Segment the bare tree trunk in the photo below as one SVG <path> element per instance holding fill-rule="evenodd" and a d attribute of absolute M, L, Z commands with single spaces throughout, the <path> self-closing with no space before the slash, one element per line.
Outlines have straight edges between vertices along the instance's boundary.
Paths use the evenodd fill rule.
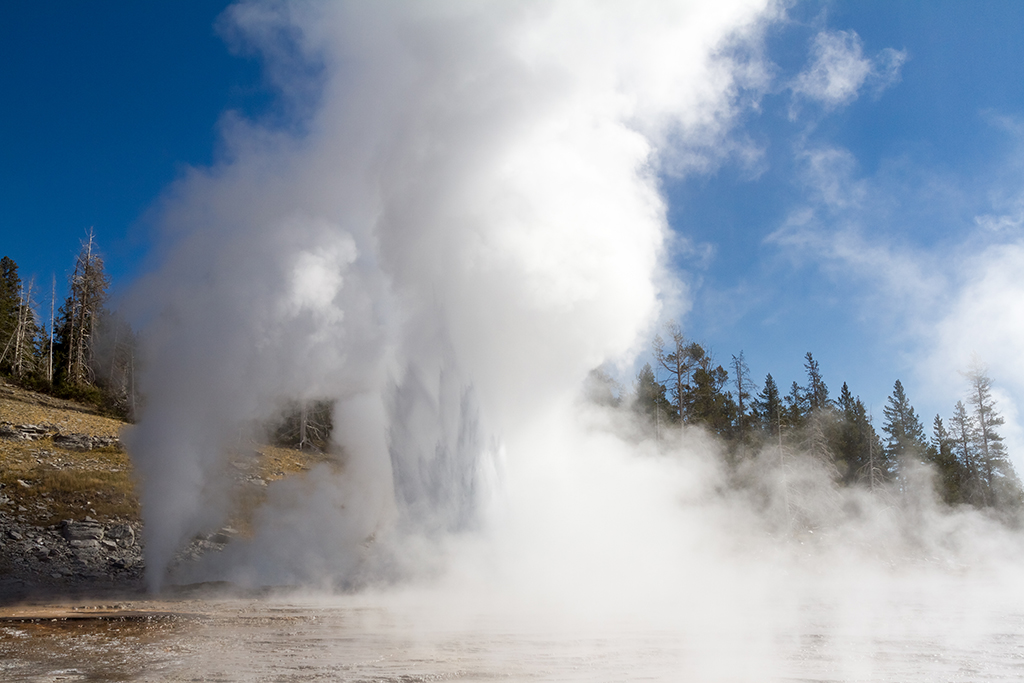
<path fill-rule="evenodd" d="M 134 379 L 134 344 L 130 350 L 130 407 L 132 420 L 134 421 L 136 416 L 136 399 Z"/>
<path fill-rule="evenodd" d="M 788 482 L 782 435 L 781 410 L 776 412 L 778 427 L 778 439 L 779 459 L 782 482 L 784 504 L 786 513 L 787 527 L 792 520 L 791 509 L 788 491 Z"/>
<path fill-rule="evenodd" d="M 875 457 L 872 440 L 869 439 L 868 447 L 869 453 L 870 488 L 873 492 L 876 487 L 876 478 L 877 472 L 875 462 Z"/>
<path fill-rule="evenodd" d="M 51 299 L 51 312 L 49 328 L 48 362 L 47 369 L 47 381 L 52 384 L 53 378 L 53 331 L 55 316 L 55 284 L 56 280 L 55 275 L 52 276 Z"/>
<path fill-rule="evenodd" d="M 299 450 L 303 450 L 307 443 L 308 406 L 307 402 L 303 401 L 301 404 L 300 417 L 300 422 L 299 426 L 300 430 L 299 439 Z"/>
<path fill-rule="evenodd" d="M 23 284 L 20 299 L 20 304 L 15 331 L 14 353 L 12 364 L 15 377 L 21 377 L 23 373 L 23 353 L 25 326 L 26 290 Z"/>
<path fill-rule="evenodd" d="M 80 386 L 88 385 L 91 379 L 91 341 L 95 335 L 97 320 L 104 299 L 107 282 L 103 270 L 103 264 L 99 255 L 94 253 L 94 233 L 90 230 L 89 237 L 77 259 L 71 282 L 71 291 L 67 302 L 68 338 L 68 351 L 67 372 L 69 384 Z"/>
<path fill-rule="evenodd" d="M 26 374 L 28 367 L 27 357 L 29 350 L 30 339 L 28 337 L 33 315 L 31 308 L 31 298 L 34 281 L 30 280 L 27 287 L 22 287 L 21 305 L 19 311 L 15 337 L 16 337 L 13 361 L 14 375 L 20 378 Z"/>
<path fill-rule="evenodd" d="M 108 379 L 108 383 L 112 388 L 114 385 L 114 378 L 118 354 L 118 344 L 120 328 L 120 325 L 115 325 L 114 339 L 111 354 L 111 358 L 110 369 Z"/>

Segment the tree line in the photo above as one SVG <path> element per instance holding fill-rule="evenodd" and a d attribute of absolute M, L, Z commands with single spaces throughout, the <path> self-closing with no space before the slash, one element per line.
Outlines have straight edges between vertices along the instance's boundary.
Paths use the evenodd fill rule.
<path fill-rule="evenodd" d="M 24 387 L 66 398 L 88 402 L 120 416 L 130 417 L 135 410 L 134 369 L 136 337 L 131 328 L 107 307 L 110 281 L 91 231 L 74 261 L 67 285 L 67 295 L 58 308 L 56 276 L 52 279 L 49 296 L 40 291 L 33 278 L 26 282 L 21 279 L 16 261 L 4 255 L 0 262 L 0 373 Z M 48 317 L 37 313 L 40 297 L 49 298 Z"/>
<path fill-rule="evenodd" d="M 137 335 L 122 317 L 108 306 L 110 281 L 94 236 L 92 231 L 82 243 L 67 282 L 67 295 L 58 307 L 56 277 L 52 279 L 49 297 L 39 290 L 32 278 L 25 282 L 19 275 L 17 262 L 6 256 L 0 258 L 0 375 L 26 388 L 94 405 L 110 414 L 132 421 L 144 400 L 136 392 Z M 279 414 L 259 427 L 273 444 L 325 451 L 331 442 L 333 402 L 323 400 L 291 400 L 283 402 Z M 48 311 L 49 316 L 40 315 L 39 310 Z"/>
<path fill-rule="evenodd" d="M 988 373 L 977 364 L 964 374 L 968 391 L 946 421 L 936 414 L 930 439 L 898 379 L 883 411 L 882 436 L 877 432 L 863 402 L 844 382 L 837 397 L 831 397 L 819 366 L 810 351 L 805 356 L 806 383 L 792 382 L 785 395 L 769 372 L 760 388 L 752 381 L 743 353 L 732 355 L 727 368 L 715 361 L 712 351 L 685 336 L 678 325 L 669 324 L 665 337 L 656 336 L 652 345 L 652 360 L 640 369 L 628 400 L 607 389 L 603 401 L 627 405 L 649 425 L 655 436 L 684 425 L 699 426 L 722 438 L 733 461 L 769 443 L 810 453 L 828 463 L 840 485 L 877 487 L 898 482 L 909 463 L 927 463 L 936 471 L 937 491 L 945 503 L 1002 508 L 1021 507 L 1023 495 L 999 430 L 1005 421 L 997 410 Z M 20 385 L 59 396 L 88 402 L 131 420 L 141 401 L 135 390 L 137 336 L 129 324 L 107 306 L 110 281 L 91 231 L 75 259 L 64 300 L 57 308 L 56 279 L 51 282 L 48 322 L 37 313 L 40 293 L 34 281 L 22 282 L 16 262 L 4 255 L 0 263 L 0 373 Z M 323 450 L 330 444 L 332 403 L 320 400 L 292 400 L 283 404 L 279 416 L 265 425 L 271 440 L 284 445 Z"/>
<path fill-rule="evenodd" d="M 684 425 L 699 426 L 723 438 L 729 460 L 735 462 L 771 444 L 811 454 L 827 463 L 839 485 L 876 488 L 885 485 L 899 486 L 909 467 L 924 464 L 934 469 L 938 497 L 949 505 L 966 504 L 981 508 L 1019 509 L 1024 501 L 1024 495 L 1000 434 L 1005 419 L 998 413 L 988 372 L 977 363 L 964 374 L 967 392 L 946 421 L 936 414 L 929 438 L 900 380 L 896 380 L 884 408 L 880 435 L 863 402 L 844 381 L 837 397 L 832 397 L 817 361 L 809 351 L 805 356 L 805 383 L 794 381 L 784 395 L 770 372 L 759 387 L 752 381 L 743 353 L 732 355 L 727 367 L 716 362 L 712 352 L 696 341 L 687 339 L 678 325 L 669 324 L 665 337 L 656 336 L 652 345 L 652 360 L 640 369 L 629 397 L 610 399 L 626 405 L 640 416 L 656 438 Z"/>

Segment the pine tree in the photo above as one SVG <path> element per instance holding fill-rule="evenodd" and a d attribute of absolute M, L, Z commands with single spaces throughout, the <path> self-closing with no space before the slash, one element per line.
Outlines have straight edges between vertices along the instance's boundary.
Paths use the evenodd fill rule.
<path fill-rule="evenodd" d="M 886 453 L 892 463 L 897 464 L 905 457 L 919 458 L 923 456 L 926 448 L 923 427 L 913 407 L 908 400 L 901 382 L 896 380 L 893 393 L 889 398 L 884 410 L 885 422 L 882 429 L 887 434 Z"/>
<path fill-rule="evenodd" d="M 697 342 L 689 342 L 682 349 L 687 374 L 684 383 L 680 385 L 678 396 L 674 396 L 679 417 L 683 422 L 698 421 L 705 421 L 710 413 L 709 403 L 712 399 L 712 395 L 723 387 L 725 379 L 719 382 L 720 376 L 716 370 L 725 371 L 720 366 L 716 369 L 713 365 L 713 356 Z"/>
<path fill-rule="evenodd" d="M 805 397 L 807 412 L 813 412 L 827 408 L 830 404 L 827 387 L 821 376 L 819 365 L 813 358 L 812 353 L 808 351 L 805 356 L 805 367 L 808 377 L 808 385 L 802 390 Z"/>
<path fill-rule="evenodd" d="M 793 381 L 789 393 L 785 398 L 784 423 L 793 427 L 799 427 L 803 425 L 809 413 L 809 403 L 804 389 L 795 381 Z"/>
<path fill-rule="evenodd" d="M 0 369 L 20 380 L 26 380 L 37 371 L 39 360 L 40 331 L 33 305 L 34 282 L 30 279 L 27 285 L 19 278 L 17 265 L 11 258 L 3 257 L 0 261 Z"/>
<path fill-rule="evenodd" d="M 693 372 L 693 386 L 687 397 L 688 416 L 691 422 L 702 424 L 719 435 L 727 436 L 733 421 L 735 406 L 731 397 L 722 391 L 728 381 L 728 372 L 720 365 L 711 369 L 699 367 Z"/>
<path fill-rule="evenodd" d="M 934 464 L 937 474 L 936 489 L 941 499 L 946 503 L 952 505 L 963 502 L 963 486 L 967 478 L 966 471 L 954 452 L 954 438 L 946 429 L 940 416 L 936 415 L 933 421 L 932 439 L 928 446 L 927 457 Z"/>
<path fill-rule="evenodd" d="M 975 433 L 976 429 L 974 420 L 967 410 L 962 401 L 958 401 L 954 409 L 954 413 L 949 422 L 949 437 L 952 451 L 962 473 L 960 485 L 961 498 L 966 502 L 976 505 L 988 505 L 988 490 L 981 480 L 981 473 L 975 449 Z"/>
<path fill-rule="evenodd" d="M 784 406 L 777 385 L 770 373 L 766 375 L 763 391 L 758 393 L 753 405 L 756 416 L 763 430 L 774 436 L 779 435 L 783 420 Z"/>
<path fill-rule="evenodd" d="M 966 374 L 970 387 L 970 392 L 967 400 L 973 411 L 974 422 L 976 429 L 974 433 L 975 445 L 986 480 L 991 483 L 994 473 L 994 469 L 998 461 L 1005 461 L 1005 449 L 1002 436 L 998 432 L 998 428 L 1004 424 L 1004 420 L 995 410 L 995 403 L 991 395 L 991 381 L 984 369 L 976 365 Z"/>
<path fill-rule="evenodd" d="M 976 362 L 966 375 L 970 391 L 968 402 L 972 409 L 974 429 L 973 433 L 974 449 L 978 462 L 978 473 L 987 492 L 986 503 L 990 505 L 1000 505 L 1006 503 L 1008 496 L 1015 500 L 1019 499 L 1020 488 L 1016 475 L 1008 459 L 1002 436 L 998 432 L 998 428 L 1004 424 L 1004 418 L 995 410 L 995 402 L 991 394 L 991 381 L 985 369 Z"/>
<path fill-rule="evenodd" d="M 12 356 L 21 313 L 22 283 L 18 273 L 18 266 L 10 257 L 4 256 L 0 261 L 0 359 L 0 365 L 7 371 L 11 371 L 11 365 L 8 361 Z"/>
<path fill-rule="evenodd" d="M 667 424 L 673 408 L 665 396 L 666 390 L 664 385 L 658 382 L 650 364 L 646 363 L 638 373 L 635 384 L 635 395 L 633 405 L 634 411 L 647 417 L 654 425 L 659 436 L 661 428 Z"/>
<path fill-rule="evenodd" d="M 832 449 L 836 457 L 836 465 L 845 484 L 863 482 L 874 488 L 891 476 L 893 468 L 886 456 L 863 403 L 859 397 L 854 397 L 844 381 L 837 401 L 838 415 L 838 425 Z"/>

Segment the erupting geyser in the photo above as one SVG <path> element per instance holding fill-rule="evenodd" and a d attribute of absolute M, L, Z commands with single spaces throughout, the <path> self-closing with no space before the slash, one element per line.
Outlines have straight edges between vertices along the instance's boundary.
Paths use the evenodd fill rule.
<path fill-rule="evenodd" d="M 227 514 L 226 456 L 252 425 L 275 416 L 287 400 L 333 401 L 334 436 L 345 467 L 272 484 L 252 535 L 194 567 L 189 580 L 224 579 L 240 584 L 362 588 L 403 578 L 388 595 L 443 600 L 445 612 L 486 604 L 501 613 L 620 615 L 678 627 L 713 644 L 707 666 L 744 678 L 743 662 L 766 662 L 794 624 L 816 614 L 856 637 L 893 624 L 892 599 L 911 590 L 951 595 L 944 568 L 978 566 L 997 578 L 1004 559 L 1019 557 L 1019 540 L 974 513 L 942 514 L 910 467 L 895 499 L 835 487 L 797 456 L 784 468 L 766 469 L 754 491 L 758 505 L 723 484 L 715 443 L 698 432 L 668 434 L 660 444 L 634 435 L 620 414 L 578 399 L 587 374 L 602 363 L 628 368 L 664 312 L 685 310 L 687 293 L 663 263 L 671 237 L 659 181 L 667 174 L 700 173 L 743 146 L 729 137 L 730 122 L 769 85 L 758 58 L 761 33 L 777 12 L 768 2 L 316 2 L 251 1 L 230 8 L 221 27 L 237 43 L 260 51 L 280 95 L 283 126 L 224 117 L 224 159 L 211 169 L 193 171 L 169 192 L 162 210 L 167 256 L 134 295 L 145 314 L 145 411 L 129 444 L 142 481 L 150 585 L 159 589 L 176 549 L 197 532 L 218 528 Z M 791 506 L 813 522 L 801 536 L 787 526 Z M 943 614 L 961 614 L 965 603 L 954 601 Z"/>
<path fill-rule="evenodd" d="M 659 264 L 668 233 L 658 174 L 691 171 L 713 162 L 742 88 L 757 88 L 757 74 L 743 58 L 756 42 L 765 2 L 580 6 L 575 3 L 244 3 L 229 10 L 223 24 L 231 38 L 261 51 L 294 124 L 283 129 L 225 118 L 226 159 L 211 170 L 191 172 L 167 198 L 164 214 L 170 251 L 161 266 L 137 291 L 151 319 L 146 336 L 146 410 L 131 444 L 144 484 L 148 566 L 155 587 L 178 544 L 224 515 L 222 468 L 225 450 L 250 423 L 271 417 L 285 399 L 334 399 L 335 436 L 347 459 L 343 477 L 322 477 L 309 492 L 272 492 L 268 522 L 289 531 L 255 539 L 253 553 L 235 567 L 255 581 L 311 581 L 355 572 L 367 538 L 396 528 L 433 533 L 479 525 L 499 469 L 549 468 L 569 474 L 576 427 L 551 423 L 594 366 L 630 359 L 666 301 L 679 304 L 680 290 Z"/>

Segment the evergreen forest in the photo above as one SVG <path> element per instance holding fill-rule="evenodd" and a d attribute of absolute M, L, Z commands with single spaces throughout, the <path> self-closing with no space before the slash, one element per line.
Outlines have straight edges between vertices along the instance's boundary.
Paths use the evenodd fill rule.
<path fill-rule="evenodd" d="M 735 466 L 770 445 L 811 455 L 827 467 L 837 485 L 849 487 L 899 487 L 908 468 L 923 465 L 932 469 L 937 497 L 949 506 L 966 505 L 1018 515 L 1024 496 L 1000 434 L 1004 419 L 998 412 L 987 370 L 978 363 L 964 373 L 966 391 L 946 418 L 935 415 L 928 435 L 900 380 L 896 380 L 883 411 L 880 434 L 861 399 L 844 383 L 833 397 L 812 352 L 805 353 L 803 384 L 793 381 L 784 393 L 771 373 L 759 385 L 752 380 L 742 351 L 725 365 L 716 362 L 710 349 L 686 337 L 678 325 L 671 324 L 652 341 L 651 361 L 641 368 L 630 391 L 624 391 L 604 372 L 596 369 L 591 377 L 591 399 L 631 412 L 655 440 L 679 429 L 700 428 L 720 438 L 728 465 Z M 67 284 L 67 295 L 58 306 L 56 278 L 46 291 L 33 281 L 23 281 L 12 258 L 0 258 L 0 375 L 26 388 L 92 404 L 106 412 L 132 421 L 140 403 L 135 387 L 137 337 L 131 327 L 107 306 L 109 282 L 99 250 L 91 232 L 75 259 Z M 265 427 L 271 440 L 284 445 L 325 451 L 330 443 L 332 403 L 321 400 L 285 404 L 278 419 Z"/>
<path fill-rule="evenodd" d="M 923 466 L 932 470 L 937 497 L 949 506 L 967 505 L 1017 516 L 1024 500 L 1019 480 L 1010 461 L 1000 430 L 1004 422 L 992 394 L 992 381 L 984 367 L 977 363 L 964 373 L 965 393 L 947 418 L 935 415 L 928 435 L 900 380 L 896 380 L 884 407 L 880 434 L 862 400 L 844 382 L 836 396 L 832 396 L 813 353 L 806 352 L 804 383 L 793 381 L 784 393 L 770 372 L 759 387 L 751 378 L 743 353 L 732 355 L 726 367 L 715 362 L 712 351 L 686 337 L 677 325 L 669 324 L 666 337 L 656 336 L 652 345 L 652 362 L 641 367 L 630 392 L 623 392 L 602 371 L 595 371 L 590 385 L 601 389 L 591 394 L 600 401 L 636 412 L 656 440 L 679 428 L 698 427 L 717 435 L 725 444 L 726 460 L 734 467 L 769 446 L 812 456 L 827 468 L 839 486 L 900 489 L 909 470 Z"/>

